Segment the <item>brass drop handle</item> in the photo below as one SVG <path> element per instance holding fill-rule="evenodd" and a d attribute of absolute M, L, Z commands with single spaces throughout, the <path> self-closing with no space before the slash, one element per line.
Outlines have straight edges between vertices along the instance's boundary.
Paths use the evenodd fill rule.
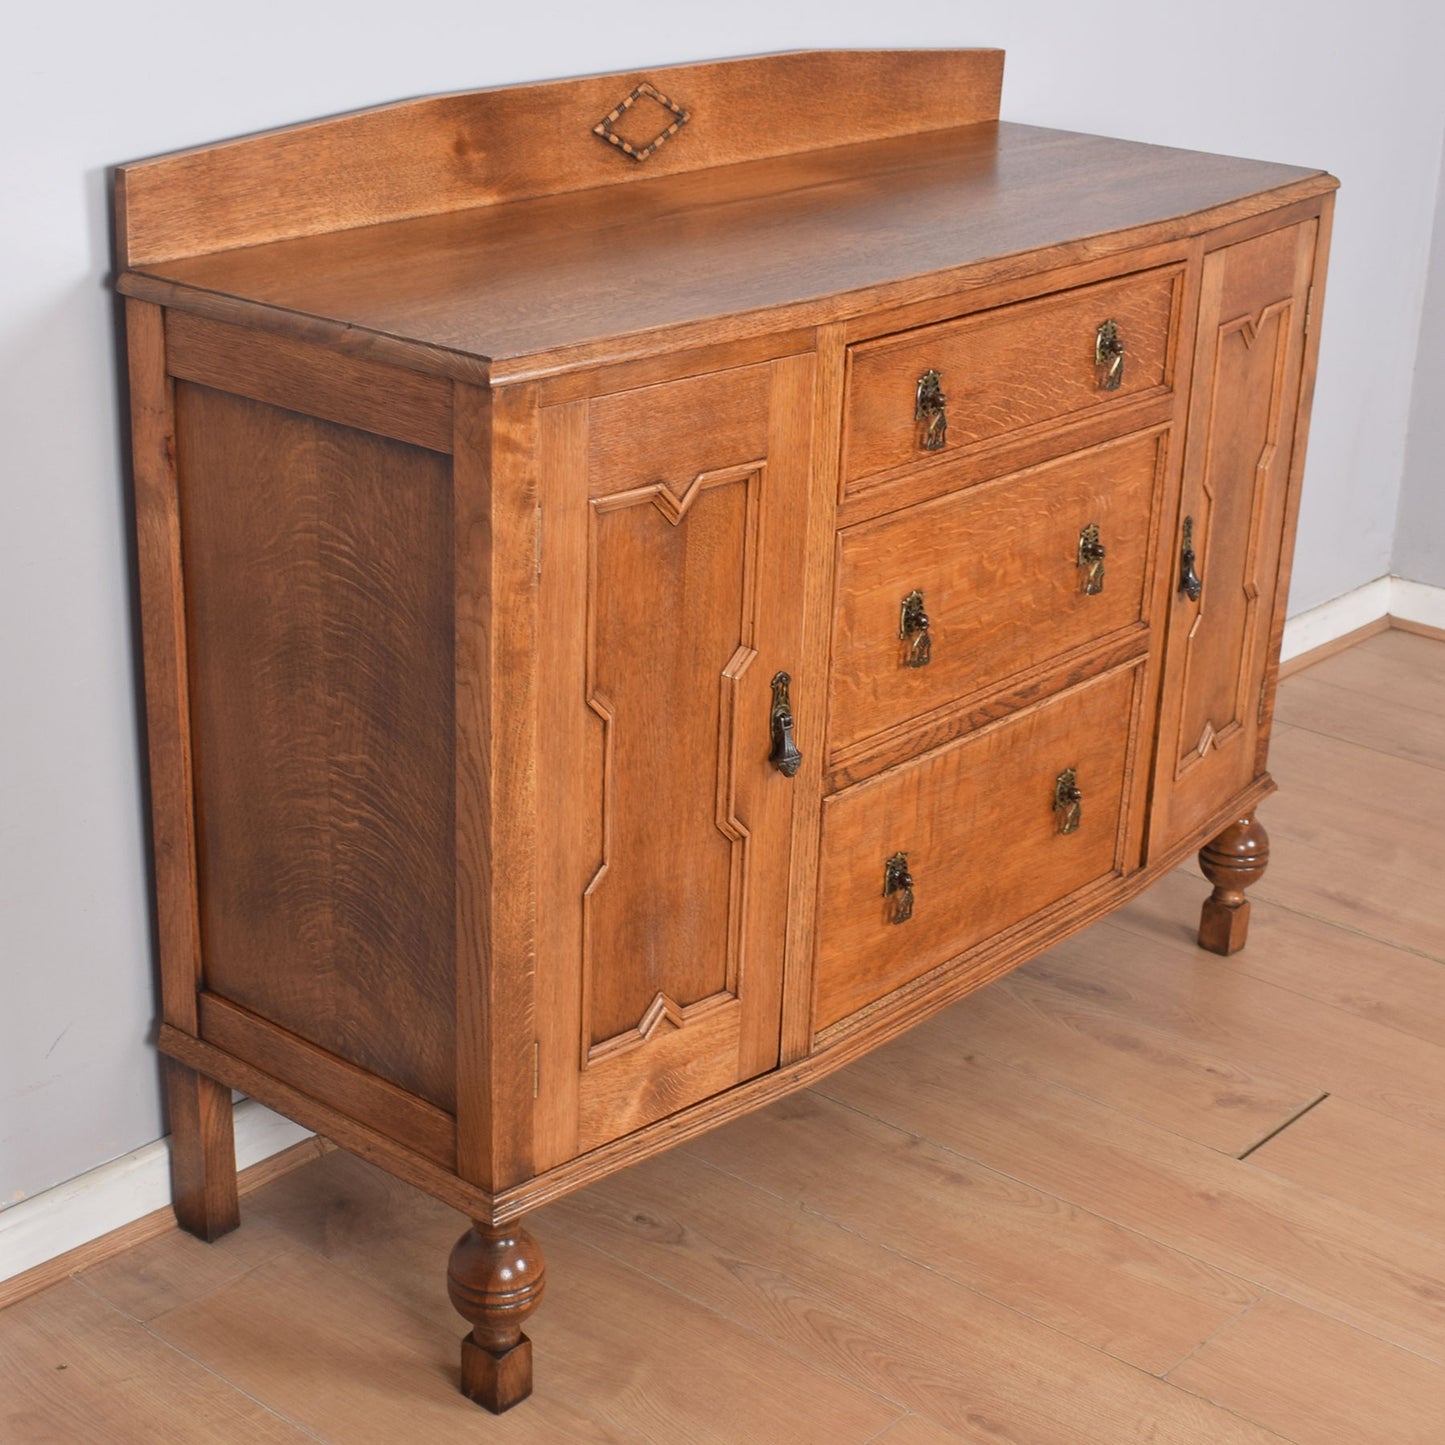
<path fill-rule="evenodd" d="M 1091 522 L 1083 528 L 1079 536 L 1077 556 L 1077 565 L 1082 573 L 1082 590 L 1085 595 L 1098 595 L 1104 591 L 1105 570 L 1104 563 L 1106 550 L 1101 540 L 1098 525 Z"/>
<path fill-rule="evenodd" d="M 796 775 L 802 762 L 802 756 L 793 737 L 794 722 L 789 696 L 790 675 L 785 671 L 779 671 L 772 679 L 773 699 L 770 718 L 772 745 L 769 761 L 785 776 L 790 778 Z"/>
<path fill-rule="evenodd" d="M 1202 591 L 1202 579 L 1196 569 L 1196 556 L 1193 545 L 1193 516 L 1186 516 L 1183 523 L 1181 552 L 1180 557 L 1180 573 L 1179 590 L 1185 594 L 1191 602 L 1199 601 Z"/>
<path fill-rule="evenodd" d="M 919 668 L 929 664 L 931 653 L 931 640 L 929 619 L 924 608 L 924 599 L 921 590 L 914 589 L 903 599 L 900 609 L 899 636 L 902 644 L 900 664 L 910 668 Z"/>
<path fill-rule="evenodd" d="M 915 415 L 918 447 L 923 450 L 934 451 L 943 449 L 946 442 L 947 422 L 946 405 L 947 399 L 941 389 L 941 375 L 935 370 L 929 369 L 918 378 L 916 390 Z"/>
<path fill-rule="evenodd" d="M 886 860 L 883 893 L 885 899 L 892 898 L 891 921 L 895 925 L 905 923 L 912 917 L 914 906 L 914 880 L 908 868 L 907 853 L 897 852 Z"/>
<path fill-rule="evenodd" d="M 1096 382 L 1098 389 L 1108 391 L 1119 390 L 1123 379 L 1125 355 L 1125 348 L 1116 320 L 1108 319 L 1098 325 L 1096 333 L 1095 360 L 1096 372 Z"/>
<path fill-rule="evenodd" d="M 1059 774 L 1056 781 L 1053 803 L 1059 834 L 1066 835 L 1074 833 L 1080 827 L 1082 812 L 1082 792 L 1078 785 L 1075 768 L 1068 768 Z"/>

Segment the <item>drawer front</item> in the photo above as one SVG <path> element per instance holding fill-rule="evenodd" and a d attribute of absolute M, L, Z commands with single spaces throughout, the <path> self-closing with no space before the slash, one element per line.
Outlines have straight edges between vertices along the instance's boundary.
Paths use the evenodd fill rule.
<path fill-rule="evenodd" d="M 815 1029 L 823 1029 L 1036 912 L 1121 868 L 1125 777 L 1140 668 L 1130 668 L 1095 680 L 1005 722 L 827 800 L 823 818 L 815 993 Z M 912 880 L 913 906 L 907 921 L 899 921 L 901 890 L 884 895 L 888 859 L 902 854 Z M 1055 808 L 1058 779 L 1071 768 L 1081 796 L 1076 828 L 1063 832 L 1066 811 Z"/>
<path fill-rule="evenodd" d="M 955 454 L 1041 424 L 1082 417 L 1169 389 L 1172 382 L 1172 333 L 1182 269 L 1168 267 L 850 347 L 845 418 L 844 474 L 847 491 L 856 490 L 877 474 Z M 1099 358 L 1099 331 L 1111 321 L 1124 354 L 1117 374 Z M 933 409 L 920 394 L 921 380 L 930 372 L 937 373 L 945 420 L 941 429 L 927 420 Z"/>
<path fill-rule="evenodd" d="M 835 758 L 853 745 L 1146 619 L 1147 573 L 1167 445 L 1162 432 L 1130 437 L 846 530 L 840 540 L 830 706 L 830 754 Z"/>

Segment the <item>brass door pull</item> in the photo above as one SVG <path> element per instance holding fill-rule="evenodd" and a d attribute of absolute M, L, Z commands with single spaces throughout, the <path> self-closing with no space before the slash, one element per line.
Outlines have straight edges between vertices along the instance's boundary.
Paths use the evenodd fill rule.
<path fill-rule="evenodd" d="M 1193 516 L 1186 516 L 1183 523 L 1182 542 L 1181 549 L 1179 590 L 1183 592 L 1191 602 L 1198 602 L 1202 593 L 1202 579 L 1196 570 L 1196 557 L 1193 545 Z"/>
<path fill-rule="evenodd" d="M 1053 808 L 1057 816 L 1058 832 L 1063 835 L 1075 833 L 1080 825 L 1082 812 L 1082 793 L 1077 783 L 1075 770 L 1070 767 L 1057 776 L 1053 804 Z"/>
<path fill-rule="evenodd" d="M 918 445 L 920 449 L 932 451 L 945 447 L 947 427 L 946 397 L 941 390 L 941 375 L 935 370 L 929 369 L 920 376 L 917 383 L 915 411 Z"/>
<path fill-rule="evenodd" d="M 1091 522 L 1080 532 L 1077 555 L 1077 566 L 1083 571 L 1082 590 L 1085 595 L 1097 595 L 1103 593 L 1105 574 L 1104 560 L 1107 551 L 1101 541 L 1098 525 Z"/>
<path fill-rule="evenodd" d="M 897 852 L 886 860 L 883 896 L 892 900 L 891 922 L 896 925 L 907 922 L 913 914 L 914 902 L 914 881 L 909 871 L 907 853 Z"/>
<path fill-rule="evenodd" d="M 903 644 L 900 664 L 910 668 L 919 668 L 929 664 L 931 653 L 931 640 L 929 619 L 924 608 L 923 593 L 915 588 L 903 599 L 900 610 L 899 637 Z"/>
<path fill-rule="evenodd" d="M 770 719 L 772 746 L 769 761 L 785 776 L 790 778 L 796 775 L 802 762 L 802 756 L 793 738 L 794 721 L 789 696 L 790 675 L 785 671 L 779 671 L 772 680 L 773 700 Z"/>
<path fill-rule="evenodd" d="M 1120 388 L 1124 371 L 1125 347 L 1114 319 L 1107 319 L 1097 327 L 1095 353 L 1096 381 L 1098 389 L 1112 391 Z"/>

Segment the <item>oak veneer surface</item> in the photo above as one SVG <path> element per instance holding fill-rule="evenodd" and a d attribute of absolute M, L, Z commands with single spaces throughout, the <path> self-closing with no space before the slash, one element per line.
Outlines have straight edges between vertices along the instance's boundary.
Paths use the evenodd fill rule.
<path fill-rule="evenodd" d="M 184 382 L 178 388 L 178 445 L 191 655 L 191 713 L 198 779 L 198 878 L 206 988 L 445 1109 L 455 1108 L 455 968 L 451 883 L 453 848 L 452 779 L 444 746 L 452 731 L 450 492 L 447 459 L 434 453 Z M 413 1026 L 403 1040 L 397 1018 Z"/>
<path fill-rule="evenodd" d="M 883 301 L 880 287 L 914 300 L 899 283 L 925 277 L 929 295 L 946 283 L 935 274 L 988 263 L 1006 275 L 1009 256 L 1058 246 L 1061 262 L 1208 227 L 1334 187 L 1322 172 L 1006 123 L 982 123 L 908 137 L 276 242 L 143 266 L 123 279 L 122 289 L 196 308 L 223 298 L 274 308 L 273 329 L 314 318 L 492 360 L 498 371 L 525 372 L 522 361 L 623 337 L 713 322 L 734 336 L 747 327 L 745 313 L 762 312 L 754 328 L 816 324 L 857 312 Z M 194 294 L 183 302 L 174 284 Z"/>

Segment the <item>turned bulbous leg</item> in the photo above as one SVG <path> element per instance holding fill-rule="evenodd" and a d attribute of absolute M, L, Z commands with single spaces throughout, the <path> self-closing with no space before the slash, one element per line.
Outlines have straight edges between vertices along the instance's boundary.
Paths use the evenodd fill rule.
<path fill-rule="evenodd" d="M 1269 860 L 1269 842 L 1266 830 L 1253 815 L 1249 814 L 1233 822 L 1199 852 L 1199 864 L 1206 878 L 1213 886 L 1213 892 L 1203 905 L 1198 941 L 1202 948 L 1226 956 L 1243 949 L 1247 936 L 1250 906 L 1244 891 L 1264 874 Z"/>
<path fill-rule="evenodd" d="M 448 1294 L 455 1308 L 473 1327 L 462 1343 L 461 1392 L 494 1413 L 500 1413 L 528 1397 L 532 1389 L 531 1342 L 521 1328 L 539 1304 L 545 1288 L 545 1263 L 535 1240 L 516 1223 L 496 1227 L 478 1221 L 456 1242 L 448 1266 Z"/>

